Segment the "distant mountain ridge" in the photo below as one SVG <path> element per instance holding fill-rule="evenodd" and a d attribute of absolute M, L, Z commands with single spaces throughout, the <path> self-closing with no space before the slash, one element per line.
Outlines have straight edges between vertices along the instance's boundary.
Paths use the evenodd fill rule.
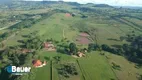
<path fill-rule="evenodd" d="M 39 3 L 37 2 L 41 3 L 46 4 L 56 4 L 61 3 L 59 4 L 63 3 L 74 6 L 81 6 L 82 5 L 95 7 L 99 7 L 106 8 L 104 7 L 111 8 L 113 7 L 118 8 L 122 8 L 120 7 L 124 8 L 135 9 L 142 9 L 142 7 L 138 7 L 126 6 L 113 6 L 106 4 L 97 4 L 91 3 L 81 4 L 77 2 L 71 2 L 57 1 L 44 0 L 42 1 L 36 1 L 32 0 L 34 1 L 20 0 L 6 0 L 2 1 L 0 0 L 0 3 L 4 4 L 2 3 L 7 4 L 9 4 L 13 2 L 11 1 L 18 2 L 28 2 L 28 4 L 35 2 Z"/>
<path fill-rule="evenodd" d="M 94 8 L 95 7 L 113 7 L 107 4 L 95 4 Z"/>

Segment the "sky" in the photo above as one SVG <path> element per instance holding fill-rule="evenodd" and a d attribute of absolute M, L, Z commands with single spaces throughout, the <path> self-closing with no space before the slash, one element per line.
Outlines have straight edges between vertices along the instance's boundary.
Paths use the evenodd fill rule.
<path fill-rule="evenodd" d="M 69 2 L 67 1 L 73 2 L 77 2 L 82 4 L 89 3 L 103 4 L 107 4 L 115 6 L 141 6 L 142 8 L 142 0 L 62 0 L 65 1 Z M 43 1 L 41 0 L 26 0 L 29 1 Z M 59 1 L 57 0 L 49 0 L 52 1 Z"/>

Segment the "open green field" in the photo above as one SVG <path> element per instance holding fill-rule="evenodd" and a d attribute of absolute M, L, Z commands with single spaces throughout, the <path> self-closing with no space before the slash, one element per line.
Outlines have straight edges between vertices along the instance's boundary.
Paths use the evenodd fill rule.
<path fill-rule="evenodd" d="M 40 54 L 42 57 L 49 57 L 50 59 L 51 60 L 52 60 L 52 74 L 51 71 L 47 71 L 50 72 L 46 74 L 49 76 L 50 74 L 50 80 L 51 78 L 51 73 L 52 75 L 52 80 L 80 80 L 80 76 L 79 75 L 75 76 L 71 76 L 71 77 L 67 79 L 58 74 L 57 68 L 61 66 L 60 64 L 63 63 L 75 63 L 79 73 L 79 68 L 76 63 L 76 59 L 68 55 L 55 52 L 53 52 L 41 51 Z M 61 61 L 57 64 L 55 60 L 54 59 L 55 56 L 60 56 L 61 57 Z M 51 66 L 50 62 L 49 64 L 48 62 L 47 66 Z M 41 75 L 42 75 L 42 72 L 38 73 Z M 49 70 L 51 67 L 47 67 Z M 44 68 L 41 70 L 46 70 Z M 41 76 L 37 77 L 40 78 L 41 78 Z"/>
<path fill-rule="evenodd" d="M 113 79 L 117 80 L 117 79 L 111 68 L 111 67 L 106 60 L 107 59 L 103 56 L 98 53 L 100 52 L 95 52 L 89 53 L 85 56 L 87 57 L 77 59 L 65 54 L 64 54 L 53 52 L 42 51 L 41 53 L 40 51 L 40 55 L 42 55 L 44 57 L 50 57 L 53 61 L 52 60 L 53 64 L 53 68 L 52 75 L 53 80 L 61 80 L 59 79 L 64 80 L 62 79 L 69 80 L 95 80 L 93 79 L 100 80 L 108 80 Z M 60 63 L 70 63 L 68 62 L 74 63 L 76 64 L 79 74 L 79 76 L 74 76 L 68 79 L 63 78 L 63 77 L 58 74 L 57 69 L 60 65 L 55 63 L 56 62 L 53 59 L 53 57 L 57 56 L 61 56 L 61 60 Z M 45 67 L 37 69 L 37 74 L 35 75 L 38 75 L 35 80 L 39 80 L 37 79 L 42 78 L 43 80 L 46 79 L 44 78 L 49 79 L 51 74 L 49 68 L 50 70 L 50 61 Z"/>
<path fill-rule="evenodd" d="M 66 19 L 65 14 L 63 14 L 59 13 L 59 14 L 52 15 L 51 17 L 40 22 L 39 22 L 31 27 L 27 29 L 24 29 L 21 31 L 14 37 L 8 40 L 6 44 L 10 46 L 12 45 L 16 45 L 18 44 L 17 40 L 19 40 L 23 39 L 22 36 L 22 35 L 26 35 L 27 33 L 27 35 L 33 32 L 37 31 L 37 35 L 40 35 L 42 40 L 49 39 L 53 38 L 54 39 L 58 41 L 62 40 L 63 38 L 63 28 L 65 32 L 65 36 L 67 39 L 72 41 L 73 39 L 77 34 L 77 32 L 76 31 L 72 31 L 69 27 L 69 24 L 72 24 L 73 22 L 78 20 L 78 18 L 73 19 L 71 16 L 71 18 L 67 18 Z"/>
<path fill-rule="evenodd" d="M 121 46 L 126 43 L 129 43 L 125 40 L 121 42 L 120 37 L 129 35 L 133 32 L 137 35 L 142 34 L 141 29 L 142 31 L 142 20 L 134 18 L 126 17 L 116 17 L 117 19 L 116 20 L 112 18 L 111 18 L 110 14 L 108 15 L 103 15 L 96 12 L 83 12 L 80 10 L 74 9 L 72 9 L 77 7 L 65 4 L 55 4 L 50 6 L 50 8 L 43 9 L 27 10 L 16 10 L 10 13 L 7 12 L 9 11 L 1 12 L 0 11 L 0 15 L 3 17 L 7 17 L 11 14 L 20 15 L 35 15 L 39 16 L 42 13 L 48 13 L 48 11 L 51 11 L 55 9 L 59 9 L 69 11 L 70 13 L 74 13 L 77 15 L 73 17 L 74 16 L 67 17 L 65 12 L 61 12 L 55 13 L 48 17 L 44 19 L 42 19 L 28 27 L 28 28 L 17 29 L 17 31 L 16 31 L 3 41 L 2 41 L 6 47 L 11 46 L 20 46 L 23 44 L 18 41 L 28 39 L 23 35 L 30 35 L 32 34 L 30 33 L 35 33 L 31 35 L 37 36 L 39 37 L 42 42 L 44 42 L 48 39 L 52 39 L 62 44 L 64 41 L 65 37 L 67 41 L 71 43 L 72 41 L 76 44 L 78 49 L 84 49 L 84 48 L 88 49 L 88 44 L 83 44 L 77 43 L 77 38 L 80 34 L 83 29 L 89 31 L 84 33 L 91 35 L 88 37 L 92 39 L 92 43 L 96 43 L 100 46 L 103 44 L 116 48 L 117 46 Z M 105 55 L 101 55 L 99 51 L 95 51 L 91 52 L 90 53 L 86 52 L 86 56 L 81 58 L 75 58 L 70 55 L 62 53 L 54 52 L 49 52 L 44 49 L 40 49 L 38 55 L 39 56 L 45 59 L 48 57 L 49 59 L 47 65 L 41 68 L 37 68 L 35 80 L 137 80 L 138 74 L 142 74 L 142 69 L 140 68 L 136 68 L 135 64 L 125 59 L 124 57 L 105 52 L 104 51 Z M 57 68 L 61 67 L 61 64 L 65 64 L 63 63 L 74 63 L 76 67 L 79 74 L 75 76 L 71 76 L 70 78 L 66 78 L 60 75 L 59 74 Z M 2 28 L 0 28 L 0 35 L 5 32 L 11 31 L 15 31 L 13 30 L 7 29 L 7 28 L 16 23 L 8 23 L 6 27 Z M 121 69 L 122 70 L 116 70 L 112 68 L 112 62 L 116 63 L 116 64 L 120 65 Z M 105 8 L 103 9 L 91 7 L 91 9 L 99 10 L 114 10 L 111 8 Z M 59 56 L 61 57 L 61 61 L 57 64 L 54 58 L 54 57 Z M 94 30 L 93 35 L 92 35 L 88 33 L 92 31 L 90 30 Z M 80 7 L 90 7 L 90 5 L 84 5 Z M 117 11 L 112 11 L 111 15 L 112 14 L 117 13 Z M 82 14 L 83 15 L 87 16 L 87 18 L 82 18 Z M 95 37 L 95 39 L 91 38 L 91 36 Z M 57 47 L 58 43 L 54 45 Z M 94 40 L 96 39 L 97 41 Z"/>
<path fill-rule="evenodd" d="M 115 64 L 120 65 L 121 69 L 122 70 L 116 70 L 114 69 L 115 72 L 119 80 L 137 80 L 138 74 L 142 74 L 142 69 L 140 68 L 136 68 L 136 64 L 135 64 L 131 62 L 130 62 L 123 57 L 121 56 L 119 56 L 105 52 L 106 55 L 110 65 L 112 65 L 112 62 L 117 63 Z"/>
<path fill-rule="evenodd" d="M 111 67 L 106 60 L 107 59 L 103 56 L 98 53 L 100 52 L 91 52 L 93 53 L 88 53 L 86 57 L 84 58 L 82 58 L 78 59 L 79 65 L 81 69 L 83 76 L 84 74 L 85 80 L 110 80 L 112 79 L 117 80 L 117 79 L 114 73 L 111 68 Z"/>
<path fill-rule="evenodd" d="M 5 43 L 8 46 L 20 45 L 21 43 L 16 42 L 19 40 L 26 39 L 21 35 L 27 35 L 33 32 L 37 31 L 37 35 L 41 36 L 41 39 L 44 40 L 49 39 L 51 38 L 56 40 L 59 41 L 62 39 L 63 39 L 63 28 L 65 32 L 65 37 L 69 40 L 73 42 L 75 39 L 75 38 L 79 33 L 79 31 L 77 29 L 73 30 L 69 27 L 78 21 L 82 20 L 81 19 L 80 17 L 65 17 L 65 14 L 61 13 L 57 13 L 44 20 L 39 22 L 32 26 L 33 27 L 23 29 L 20 31 L 15 35 L 7 40 Z M 79 72 L 79 76 L 73 77 L 67 80 L 83 80 L 85 77 L 85 80 L 95 80 L 93 79 L 100 80 L 104 80 L 117 79 L 115 75 L 121 80 L 125 80 L 129 78 L 121 77 L 125 75 L 122 74 L 126 74 L 125 70 L 122 72 L 115 71 L 115 74 L 112 70 L 111 67 L 107 61 L 105 57 L 100 55 L 99 52 L 88 53 L 87 56 L 87 57 L 79 59 L 78 58 L 79 66 L 75 59 L 70 56 L 69 55 L 51 52 L 41 51 L 41 55 L 45 57 L 46 56 L 48 57 L 61 56 L 63 62 L 74 62 L 77 66 L 77 68 Z M 119 42 L 119 37 L 131 31 L 128 31 L 130 27 L 126 25 L 119 25 L 118 27 L 112 26 L 107 25 L 109 24 L 105 24 L 89 23 L 88 21 L 88 25 L 91 26 L 92 26 L 97 29 L 97 32 L 96 32 L 98 39 L 98 43 L 102 44 L 115 45 L 119 44 L 120 45 L 124 43 L 120 41 Z M 50 65 L 50 61 L 45 67 L 41 68 L 38 69 L 36 75 L 37 75 L 35 80 L 38 80 L 42 78 L 42 80 L 52 79 L 51 78 Z M 60 77 L 55 67 L 60 65 L 53 64 L 53 71 L 52 78 L 55 80 L 61 79 L 62 80 L 62 77 Z M 130 79 L 134 80 L 136 79 L 135 76 L 131 76 L 133 77 L 128 79 L 130 80 Z M 113 39 L 117 39 L 118 41 L 113 40 Z M 137 69 L 134 70 L 134 71 L 136 70 L 137 73 Z M 111 60 L 115 60 L 115 57 L 114 59 Z M 126 65 L 127 66 L 130 64 Z M 124 69 L 126 68 L 125 66 Z M 127 61 L 126 63 L 128 63 Z M 123 33 L 124 32 L 126 33 Z"/>
<path fill-rule="evenodd" d="M 97 22 L 93 23 L 90 22 L 90 20 L 93 21 L 90 17 L 89 21 L 88 19 L 83 19 L 78 16 L 74 17 L 65 17 L 65 14 L 61 13 L 57 13 L 44 20 L 37 23 L 31 27 L 27 29 L 22 29 L 24 30 L 19 31 L 19 33 L 12 38 L 8 40 L 6 44 L 9 46 L 14 45 L 20 44 L 16 41 L 19 40 L 23 40 L 22 35 L 27 35 L 33 32 L 37 31 L 37 35 L 41 36 L 42 41 L 43 40 L 47 39 L 51 39 L 51 38 L 56 40 L 59 41 L 63 39 L 63 31 L 64 29 L 64 34 L 67 39 L 71 41 L 75 41 L 76 37 L 79 33 L 80 32 L 76 29 L 73 30 L 71 26 L 76 27 L 79 25 L 73 25 L 77 22 L 85 22 L 86 26 L 84 27 L 90 27 L 90 26 L 96 29 L 97 31 L 94 33 L 97 34 L 98 43 L 101 44 L 107 44 L 111 46 L 114 45 L 120 45 L 126 42 L 124 42 L 118 41 L 120 40 L 119 37 L 125 35 L 129 33 L 134 29 L 129 26 L 122 24 L 118 23 L 113 25 L 105 24 L 98 24 Z M 103 20 L 102 21 L 103 23 Z"/>
<path fill-rule="evenodd" d="M 45 66 L 41 68 L 37 68 L 37 70 L 35 80 L 41 80 L 39 79 L 46 80 L 50 80 L 51 79 L 50 70 L 50 64 L 49 66 L 50 62 L 47 62 L 49 63 Z"/>

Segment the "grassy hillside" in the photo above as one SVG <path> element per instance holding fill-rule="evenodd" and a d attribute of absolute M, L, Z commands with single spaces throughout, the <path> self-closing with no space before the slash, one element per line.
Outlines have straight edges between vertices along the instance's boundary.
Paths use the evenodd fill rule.
<path fill-rule="evenodd" d="M 112 69 L 111 68 L 111 67 L 107 62 L 106 58 L 103 56 L 99 54 L 101 53 L 97 52 L 91 52 L 93 53 L 89 53 L 86 58 L 82 58 L 78 60 L 78 63 L 82 72 L 83 76 L 85 76 L 85 80 L 95 80 L 93 79 L 100 80 L 107 80 L 114 79 L 116 80 L 117 78 L 114 73 Z"/>
<path fill-rule="evenodd" d="M 115 63 L 118 65 L 120 65 L 121 69 L 122 70 L 116 70 L 114 69 L 115 72 L 117 76 L 120 80 L 137 80 L 138 74 L 141 74 L 142 70 L 141 68 L 136 68 L 136 65 L 134 63 L 127 61 L 124 57 L 120 56 L 118 56 L 108 53 L 106 53 L 106 55 L 111 66 L 113 61 Z"/>
<path fill-rule="evenodd" d="M 11 5 L 11 10 L 7 8 L 3 7 L 0 10 L 0 24 L 3 24 L 5 26 L 0 26 L 0 65 L 1 63 L 0 69 L 2 69 L 7 65 L 15 65 L 15 63 L 20 63 L 23 65 L 17 64 L 19 66 L 28 65 L 32 66 L 32 60 L 36 59 L 47 60 L 47 65 L 41 68 L 37 68 L 33 74 L 36 75 L 32 80 L 40 80 L 38 79 L 47 80 L 137 80 L 142 74 L 142 69 L 137 67 L 137 63 L 129 62 L 123 51 L 117 55 L 113 53 L 104 52 L 102 48 L 102 44 L 107 44 L 110 48 L 115 49 L 119 48 L 123 46 L 123 44 L 131 44 L 126 38 L 128 37 L 133 40 L 134 37 L 142 34 L 142 20 L 140 16 L 142 15 L 142 11 L 140 10 L 131 9 L 115 8 L 111 6 L 103 4 L 93 5 L 95 4 L 80 4 L 76 3 L 56 2 L 23 2 L 24 3 L 19 2 L 15 3 L 15 5 Z M 98 48 L 91 52 L 86 52 L 86 57 L 76 58 L 72 57 L 69 48 L 69 43 L 75 43 L 78 51 L 85 49 L 89 50 L 89 44 L 92 43 L 98 45 Z M 65 63 L 66 64 L 73 64 L 73 68 L 74 66 L 79 75 L 72 75 L 68 78 L 67 78 L 59 73 L 59 69 L 63 67 Z M 62 52 L 56 51 L 51 52 L 46 50 L 43 45 L 44 42 L 48 42 L 48 40 L 53 42 L 56 48 L 60 48 L 63 50 Z M 30 49 L 35 51 L 28 53 L 21 53 L 21 49 Z M 29 46 L 38 45 L 37 41 L 40 41 L 38 48 L 32 47 L 33 48 L 28 48 Z M 10 77 L 9 80 L 15 79 L 18 80 L 19 77 L 12 76 L 8 75 Z M 59 61 L 56 60 L 55 57 L 60 57 Z M 28 79 L 28 75 L 22 79 Z M 82 36 L 81 34 L 87 35 L 87 37 Z M 133 56 L 137 56 L 137 52 Z M 122 36 L 125 39 L 121 40 Z M 23 64 L 22 63 L 26 62 L 27 59 L 27 63 Z M 130 36 L 133 35 L 133 37 Z"/>

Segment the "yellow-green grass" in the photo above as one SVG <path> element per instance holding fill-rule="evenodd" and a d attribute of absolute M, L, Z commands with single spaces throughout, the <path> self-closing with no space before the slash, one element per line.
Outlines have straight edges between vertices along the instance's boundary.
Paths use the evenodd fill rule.
<path fill-rule="evenodd" d="M 83 76 L 84 74 L 85 80 L 108 80 L 115 79 L 115 80 L 117 79 L 115 75 L 107 61 L 105 57 L 99 54 L 99 52 L 94 52 L 87 54 L 88 55 L 84 58 L 82 58 L 78 59 L 78 61 L 82 71 Z"/>
<path fill-rule="evenodd" d="M 112 62 L 120 66 L 121 68 L 121 70 L 115 70 L 114 68 L 114 70 L 116 74 L 119 79 L 120 80 L 139 80 L 137 79 L 138 75 L 138 74 L 142 74 L 142 68 L 139 69 L 135 68 L 135 64 L 131 62 L 128 61 L 128 60 L 121 56 L 116 55 L 106 52 L 105 51 L 105 55 L 106 55 L 110 65 L 112 65 Z"/>

